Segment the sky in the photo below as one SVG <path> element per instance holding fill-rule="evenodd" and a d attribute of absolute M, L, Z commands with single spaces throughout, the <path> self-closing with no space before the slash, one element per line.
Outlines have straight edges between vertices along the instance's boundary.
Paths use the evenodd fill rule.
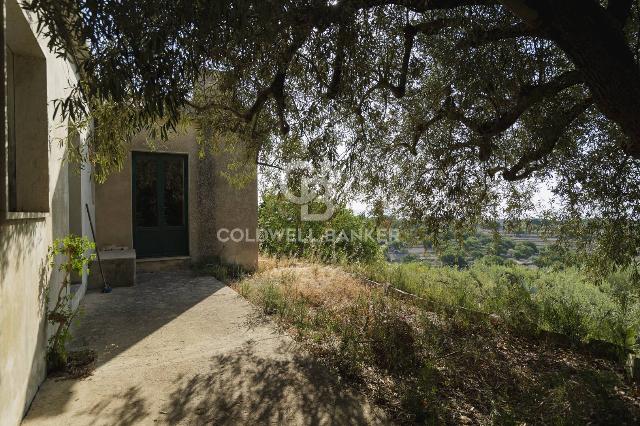
<path fill-rule="evenodd" d="M 546 183 L 548 184 L 540 183 L 536 193 L 533 198 L 533 202 L 536 207 L 548 208 L 554 206 L 553 199 L 553 194 L 550 188 L 553 184 L 553 182 Z M 365 213 L 370 210 L 370 206 L 364 202 L 357 200 L 353 200 L 346 205 L 357 214 Z"/>
<path fill-rule="evenodd" d="M 538 183 L 538 187 L 532 201 L 535 207 L 535 209 L 530 213 L 534 215 L 538 212 L 543 209 L 553 208 L 555 204 L 553 201 L 553 194 L 551 189 L 555 184 L 555 180 L 550 180 L 552 181 Z M 357 214 L 368 213 L 370 210 L 370 205 L 356 198 L 347 203 L 347 207 Z M 261 197 L 265 183 L 261 181 L 259 184 L 259 197 Z"/>

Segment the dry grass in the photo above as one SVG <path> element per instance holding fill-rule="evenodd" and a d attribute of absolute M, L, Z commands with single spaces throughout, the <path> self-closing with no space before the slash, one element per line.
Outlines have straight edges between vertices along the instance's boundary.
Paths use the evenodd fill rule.
<path fill-rule="evenodd" d="M 260 256 L 258 263 L 258 273 L 262 273 L 274 269 L 293 267 L 309 264 L 307 261 L 295 258 L 279 258 L 263 256 Z"/>
<path fill-rule="evenodd" d="M 287 294 L 293 297 L 305 299 L 309 304 L 335 310 L 350 304 L 360 297 L 370 297 L 372 290 L 357 279 L 337 267 L 315 264 L 289 263 L 288 266 L 274 267 L 266 270 L 253 278 L 255 282 L 267 280 L 279 282 Z"/>
<path fill-rule="evenodd" d="M 640 417 L 640 390 L 624 381 L 621 368 L 614 364 L 554 343 L 548 343 L 535 337 L 517 334 L 503 325 L 468 317 L 461 313 L 432 312 L 410 302 L 392 298 L 379 289 L 370 287 L 339 268 L 294 260 L 262 261 L 262 271 L 235 284 L 236 289 L 281 323 L 311 352 L 350 385 L 358 388 L 387 410 L 398 423 L 479 424 L 636 424 Z"/>

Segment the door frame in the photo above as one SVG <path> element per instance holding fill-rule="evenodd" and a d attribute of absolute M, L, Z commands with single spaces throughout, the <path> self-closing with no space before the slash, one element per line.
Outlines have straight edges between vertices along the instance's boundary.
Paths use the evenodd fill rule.
<path fill-rule="evenodd" d="M 155 258 L 172 257 L 179 258 L 189 256 L 191 252 L 190 247 L 189 209 L 189 154 L 185 153 L 165 152 L 136 150 L 131 152 L 131 189 L 132 237 L 133 248 L 135 249 L 137 236 L 136 231 L 136 189 L 135 185 L 136 175 L 136 157 L 150 156 L 158 158 L 165 157 L 180 157 L 184 159 L 184 194 L 183 209 L 186 246 L 186 255 L 168 255 L 139 257 L 136 252 L 136 258 L 147 258 L 151 259 Z M 159 193 L 158 210 L 164 204 L 163 199 L 165 194 Z M 163 220 L 159 210 L 158 215 L 158 221 Z M 163 224 L 158 226 L 159 229 L 167 225 Z M 160 178 L 160 172 L 158 169 L 158 178 Z M 158 185 L 161 185 L 159 180 Z"/>

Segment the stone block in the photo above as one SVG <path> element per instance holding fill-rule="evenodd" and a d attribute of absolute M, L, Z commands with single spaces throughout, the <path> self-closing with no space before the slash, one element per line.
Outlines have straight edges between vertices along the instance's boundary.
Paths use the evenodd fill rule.
<path fill-rule="evenodd" d="M 132 286 L 135 284 L 136 270 L 136 252 L 132 249 L 124 250 L 102 250 L 99 252 L 105 280 L 112 287 Z M 88 283 L 88 289 L 102 289 L 103 283 L 97 258 L 92 263 Z"/>

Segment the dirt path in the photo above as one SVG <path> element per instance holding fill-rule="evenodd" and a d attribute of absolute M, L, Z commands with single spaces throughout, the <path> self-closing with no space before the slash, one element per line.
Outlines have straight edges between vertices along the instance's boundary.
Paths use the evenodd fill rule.
<path fill-rule="evenodd" d="M 96 369 L 90 377 L 74 380 L 48 379 L 41 387 L 24 421 L 24 425 L 245 424 L 374 424 L 383 422 L 381 413 L 370 406 L 364 398 L 347 390 L 323 369 L 297 350 L 291 339 L 277 332 L 271 323 L 257 320 L 253 307 L 232 290 L 212 278 L 177 273 L 139 274 L 137 286 L 130 288 L 116 288 L 112 294 L 89 293 L 82 302 L 85 312 L 75 333 L 74 347 L 97 350 Z"/>

